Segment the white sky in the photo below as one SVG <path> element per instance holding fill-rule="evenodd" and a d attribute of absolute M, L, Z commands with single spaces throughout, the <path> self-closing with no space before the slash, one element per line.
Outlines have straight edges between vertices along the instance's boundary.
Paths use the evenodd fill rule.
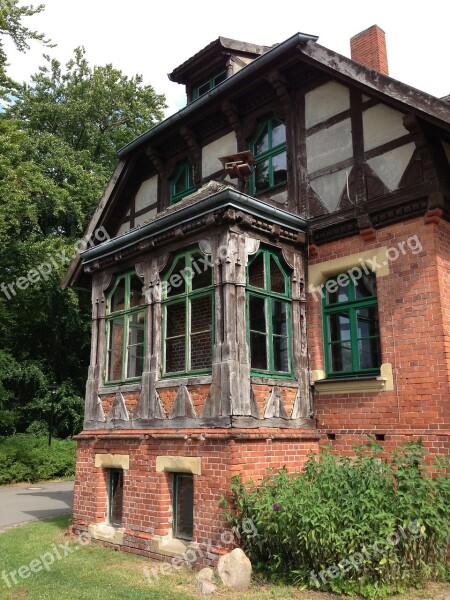
<path fill-rule="evenodd" d="M 10 64 L 9 74 L 18 81 L 28 80 L 42 62 L 42 52 L 47 52 L 64 63 L 70 58 L 76 46 L 84 45 L 90 65 L 112 64 L 127 75 L 142 74 L 146 83 L 152 84 L 157 93 L 165 93 L 169 107 L 167 117 L 185 104 L 184 86 L 168 81 L 167 74 L 220 35 L 257 44 L 270 45 L 281 42 L 299 31 L 319 36 L 319 43 L 346 56 L 350 55 L 349 38 L 376 23 L 386 32 L 390 76 L 439 97 L 450 94 L 450 82 L 446 77 L 450 53 L 448 47 L 448 19 L 443 16 L 443 0 L 428 0 L 420 5 L 398 0 L 375 0 L 368 2 L 349 0 L 313 0 L 300 2 L 293 0 L 252 1 L 158 0 L 41 0 L 46 6 L 45 11 L 26 20 L 29 27 L 45 33 L 58 47 L 47 49 L 36 43 L 26 55 L 19 54 L 6 45 Z M 28 4 L 27 0 L 21 0 L 19 4 Z"/>

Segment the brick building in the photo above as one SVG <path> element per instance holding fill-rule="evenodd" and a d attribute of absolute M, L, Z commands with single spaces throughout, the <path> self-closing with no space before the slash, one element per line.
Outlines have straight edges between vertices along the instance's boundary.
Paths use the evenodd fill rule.
<path fill-rule="evenodd" d="M 419 436 L 433 453 L 449 453 L 450 419 L 450 104 L 389 78 L 384 33 L 375 26 L 352 39 L 352 60 L 319 45 L 315 36 L 298 34 L 271 48 L 219 38 L 170 73 L 170 80 L 186 86 L 187 106 L 120 150 L 118 166 L 88 229 L 91 236 L 101 226 L 111 238 L 87 250 L 71 264 L 63 284 L 92 289 L 92 350 L 87 384 L 84 430 L 79 436 L 74 511 L 75 529 L 127 550 L 158 558 L 177 556 L 206 542 L 217 552 L 225 525 L 218 502 L 234 473 L 258 479 L 268 467 L 301 469 L 308 453 L 325 441 L 344 454 L 372 434 L 388 448 Z"/>

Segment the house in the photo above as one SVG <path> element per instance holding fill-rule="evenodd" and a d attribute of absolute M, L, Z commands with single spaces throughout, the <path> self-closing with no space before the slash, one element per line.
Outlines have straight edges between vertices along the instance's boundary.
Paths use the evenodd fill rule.
<path fill-rule="evenodd" d="M 210 561 L 199 549 L 207 545 L 213 555 L 223 548 L 224 521 L 218 503 L 235 473 L 256 480 L 269 468 L 301 469 L 308 454 L 327 442 L 343 455 L 372 435 L 388 448 L 419 437 L 433 454 L 450 452 L 450 106 L 445 102 L 388 77 L 384 33 L 376 25 L 352 39 L 352 60 L 319 45 L 315 36 L 299 33 L 271 48 L 219 38 L 174 70 L 169 79 L 186 86 L 188 105 L 119 151 L 120 161 L 87 231 L 89 236 L 102 226 L 111 238 L 88 249 L 72 262 L 63 285 L 92 289 L 92 350 L 87 384 L 84 431 L 79 435 L 73 527 L 107 543 L 154 558 L 181 557 L 189 548 L 199 552 L 199 565 Z"/>

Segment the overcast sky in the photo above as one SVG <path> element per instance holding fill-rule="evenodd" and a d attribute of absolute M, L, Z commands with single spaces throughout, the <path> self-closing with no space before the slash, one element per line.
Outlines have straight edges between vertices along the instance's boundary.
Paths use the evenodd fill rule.
<path fill-rule="evenodd" d="M 48 52 L 63 62 L 68 60 L 76 46 L 85 46 L 89 63 L 96 66 L 111 63 L 128 75 L 142 74 L 145 82 L 153 85 L 157 93 L 165 93 L 168 105 L 166 117 L 185 105 L 184 86 L 168 81 L 167 74 L 220 35 L 257 44 L 272 45 L 283 41 L 298 31 L 319 36 L 319 43 L 346 56 L 350 56 L 349 37 L 376 23 L 386 32 L 390 76 L 439 97 L 450 94 L 448 34 L 448 20 L 443 17 L 443 1 L 428 0 L 418 9 L 410 2 L 390 0 L 359 1 L 314 0 L 301 2 L 293 0 L 225 1 L 181 0 L 41 0 L 46 6 L 45 11 L 26 20 L 29 27 L 44 32 L 57 46 L 49 51 L 35 43 L 26 55 L 19 54 L 7 46 L 10 65 L 9 74 L 18 81 L 26 81 L 42 62 L 42 52 Z"/>

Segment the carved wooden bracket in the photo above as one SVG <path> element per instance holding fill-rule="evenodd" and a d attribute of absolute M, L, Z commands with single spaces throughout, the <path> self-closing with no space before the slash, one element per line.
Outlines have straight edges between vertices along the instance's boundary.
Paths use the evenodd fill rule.
<path fill-rule="evenodd" d="M 180 128 L 180 134 L 184 140 L 188 147 L 190 153 L 197 163 L 201 160 L 201 148 L 192 130 L 188 126 L 184 126 Z"/>
<path fill-rule="evenodd" d="M 236 134 L 238 140 L 241 140 L 243 136 L 242 124 L 237 112 L 236 108 L 229 100 L 225 100 L 221 106 L 222 111 L 227 118 L 233 130 Z"/>
<path fill-rule="evenodd" d="M 271 85 L 275 90 L 285 112 L 286 113 L 290 110 L 291 106 L 291 99 L 288 88 L 287 83 L 284 77 L 276 70 L 273 71 L 268 74 L 268 80 Z"/>
<path fill-rule="evenodd" d="M 145 152 L 148 157 L 152 163 L 157 172 L 161 177 L 165 177 L 165 168 L 162 160 L 160 156 L 153 148 L 149 147 L 150 148 L 147 148 Z"/>

